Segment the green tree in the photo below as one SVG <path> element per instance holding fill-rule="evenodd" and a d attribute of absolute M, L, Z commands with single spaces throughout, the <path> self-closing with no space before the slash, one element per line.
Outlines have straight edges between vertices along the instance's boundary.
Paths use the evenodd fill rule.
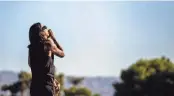
<path fill-rule="evenodd" d="M 65 96 L 92 96 L 92 92 L 87 88 L 83 87 L 82 89 L 82 87 L 78 88 L 74 86 L 68 89 L 63 90 L 65 91 Z"/>
<path fill-rule="evenodd" d="M 19 80 L 30 80 L 32 77 L 31 73 L 25 72 L 26 71 L 21 71 L 18 75 Z"/>
<path fill-rule="evenodd" d="M 100 96 L 100 94 L 96 93 L 96 94 L 91 95 L 93 96 Z"/>
<path fill-rule="evenodd" d="M 65 89 L 64 88 L 65 96 L 92 96 L 92 94 L 91 90 L 87 89 L 89 88 L 83 87 L 77 87 L 78 84 L 79 86 L 80 82 L 81 84 L 84 79 L 84 77 L 80 77 L 70 76 L 69 75 L 68 80 L 73 86 L 67 89 Z"/>
<path fill-rule="evenodd" d="M 81 84 L 84 79 L 84 77 L 79 77 L 71 76 L 69 77 L 68 78 L 69 82 L 74 86 L 76 86 L 80 84 L 80 82 Z"/>
<path fill-rule="evenodd" d="M 173 93 L 174 87 L 174 72 L 159 72 L 161 73 L 151 75 L 146 81 L 145 91 L 146 90 L 147 92 L 145 93 L 148 93 L 148 96 L 173 96 L 174 92 Z"/>
<path fill-rule="evenodd" d="M 114 87 L 116 91 L 114 95 L 114 96 L 170 96 L 166 94 L 164 95 L 164 93 L 172 93 L 170 92 L 165 90 L 171 88 L 171 86 L 174 86 L 172 82 L 174 82 L 174 75 L 171 74 L 174 72 L 174 65 L 170 60 L 170 59 L 163 56 L 164 57 L 159 58 L 149 59 L 141 59 L 137 61 L 137 62 L 133 64 L 127 69 L 122 71 L 120 77 L 122 81 L 118 83 L 114 83 L 113 86 Z M 163 93 L 161 93 L 162 91 Z"/>
<path fill-rule="evenodd" d="M 25 91 L 28 87 L 29 88 L 30 85 L 31 75 L 30 73 L 23 71 L 21 71 L 18 75 L 19 80 L 18 81 L 13 83 L 13 84 L 8 85 L 4 85 L 0 88 L 4 91 L 10 90 L 9 91 L 11 92 L 12 96 L 15 96 L 17 92 L 20 92 L 21 94 L 21 96 L 24 96 L 24 89 Z"/>
<path fill-rule="evenodd" d="M 31 80 L 32 76 L 30 73 L 23 71 L 22 71 L 18 74 L 19 82 L 22 84 L 19 85 L 20 87 L 21 96 L 24 96 L 24 92 L 28 87 L 29 89 L 29 81 Z"/>
<path fill-rule="evenodd" d="M 27 84 L 28 83 L 30 83 L 28 81 L 24 81 L 20 82 L 22 81 L 18 81 L 14 83 L 9 85 L 3 85 L 1 88 L 1 90 L 5 91 L 9 90 L 11 92 L 12 96 L 16 96 L 16 92 L 17 93 L 21 91 L 21 87 L 24 82 L 26 83 L 26 85 L 26 86 L 30 84 Z M 24 95 L 22 94 L 21 94 L 22 96 Z"/>
<path fill-rule="evenodd" d="M 11 96 L 16 96 L 16 93 L 20 91 L 19 90 L 17 84 L 12 84 L 10 85 L 3 85 L 1 88 L 2 91 L 6 91 L 9 90 L 11 94 Z"/>

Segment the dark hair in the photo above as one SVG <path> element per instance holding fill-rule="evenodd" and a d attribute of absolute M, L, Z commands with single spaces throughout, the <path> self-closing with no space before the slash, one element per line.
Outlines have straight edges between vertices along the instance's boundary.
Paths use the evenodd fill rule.
<path fill-rule="evenodd" d="M 42 27 L 40 22 L 36 22 L 38 23 L 35 23 L 30 27 L 29 32 L 29 37 L 30 45 L 29 43 L 28 48 L 31 48 L 32 45 L 34 47 L 35 45 L 35 47 L 41 44 L 42 42 L 43 44 L 42 40 L 42 36 L 40 36 L 40 32 L 41 32 L 46 29 L 47 29 L 47 26 L 44 26 Z"/>
<path fill-rule="evenodd" d="M 41 24 L 42 23 L 38 22 L 36 23 L 35 23 L 30 27 L 29 32 L 29 37 L 30 45 L 27 47 L 38 45 L 40 43 L 41 39 L 41 37 L 39 35 L 42 30 Z"/>
<path fill-rule="evenodd" d="M 30 44 L 28 45 L 29 51 L 29 55 L 30 57 L 30 52 L 33 50 L 35 50 L 34 53 L 37 49 L 37 51 L 41 51 L 48 52 L 48 50 L 51 50 L 51 46 L 50 42 L 47 41 L 49 40 L 44 40 L 42 36 L 41 35 L 42 33 L 41 32 L 46 29 L 47 29 L 47 26 L 44 26 L 42 27 L 40 22 L 36 22 L 38 23 L 35 23 L 30 27 L 29 32 L 29 38 Z M 54 55 L 52 55 L 53 60 L 54 59 Z"/>
<path fill-rule="evenodd" d="M 42 34 L 41 36 L 42 33 L 41 32 L 46 29 L 47 29 L 47 26 L 43 26 L 42 28 L 41 23 L 37 22 L 39 23 L 35 23 L 30 27 L 29 32 L 29 37 L 30 45 L 28 45 L 29 50 L 30 49 L 33 48 L 31 49 L 35 48 L 33 49 L 37 48 L 35 49 L 39 48 L 39 50 L 42 46 L 44 49 L 44 51 L 46 51 L 50 50 L 50 44 L 51 46 L 50 42 L 49 42 L 46 40 L 44 40 Z"/>

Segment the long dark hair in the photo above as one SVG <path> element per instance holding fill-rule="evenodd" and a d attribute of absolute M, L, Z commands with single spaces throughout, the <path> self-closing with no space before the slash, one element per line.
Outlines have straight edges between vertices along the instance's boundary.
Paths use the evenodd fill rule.
<path fill-rule="evenodd" d="M 45 36 L 41 33 L 43 33 L 43 30 L 47 29 L 47 26 L 41 26 L 41 23 L 37 22 L 39 23 L 35 23 L 30 27 L 29 32 L 29 38 L 30 44 L 28 46 L 29 49 L 38 49 L 43 48 L 45 52 L 46 52 L 51 49 L 51 46 L 49 45 L 51 45 L 49 41 L 44 39 L 43 36 Z"/>
<path fill-rule="evenodd" d="M 44 30 L 48 28 L 46 26 L 42 26 L 40 22 L 36 22 L 38 23 L 35 23 L 30 27 L 29 32 L 29 38 L 30 44 L 28 45 L 29 51 L 29 55 L 30 57 L 30 53 L 32 50 L 36 50 L 34 52 L 37 50 L 38 52 L 38 50 L 46 52 L 51 49 L 50 42 L 46 42 L 48 41 L 46 39 L 45 41 L 41 35 L 43 31 Z M 54 59 L 54 55 L 52 55 L 53 60 Z"/>
<path fill-rule="evenodd" d="M 42 30 L 40 21 L 39 23 L 38 21 L 37 23 L 35 23 L 30 27 L 29 32 L 29 39 L 30 43 L 28 47 L 35 46 L 36 46 L 40 43 L 41 39 L 41 36 L 40 38 L 39 34 Z"/>

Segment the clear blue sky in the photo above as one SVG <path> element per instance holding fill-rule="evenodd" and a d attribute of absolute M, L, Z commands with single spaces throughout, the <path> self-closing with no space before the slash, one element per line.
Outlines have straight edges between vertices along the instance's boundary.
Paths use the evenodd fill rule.
<path fill-rule="evenodd" d="M 27 57 L 28 53 L 27 45 L 29 44 L 28 35 L 29 28 L 32 24 L 36 22 L 40 22 L 46 25 L 51 28 L 55 33 L 56 37 L 63 47 L 65 51 L 66 57 L 63 59 L 56 58 L 55 64 L 58 72 L 62 72 L 68 75 L 102 76 L 118 76 L 121 69 L 126 68 L 137 60 L 141 58 L 149 58 L 158 57 L 164 55 L 174 60 L 174 14 L 174 2 L 0 2 L 0 26 L 1 30 L 0 41 L 1 45 L 0 50 L 0 70 L 12 70 L 18 72 L 21 70 L 30 71 L 30 70 L 27 64 Z"/>

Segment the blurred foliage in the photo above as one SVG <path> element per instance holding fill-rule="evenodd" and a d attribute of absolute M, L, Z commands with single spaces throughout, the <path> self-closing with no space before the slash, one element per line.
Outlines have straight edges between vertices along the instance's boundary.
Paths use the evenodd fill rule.
<path fill-rule="evenodd" d="M 60 91 L 64 92 L 65 94 L 65 96 L 99 96 L 101 95 L 97 94 L 92 95 L 92 93 L 88 88 L 84 87 L 77 87 L 77 85 L 79 85 L 84 79 L 84 77 L 78 77 L 70 76 L 69 75 L 68 80 L 73 86 L 67 89 L 64 88 L 64 81 L 65 77 L 63 73 L 59 73 L 61 74 L 55 74 L 55 79 L 59 82 L 61 86 L 60 87 Z M 18 81 L 13 83 L 14 84 L 7 85 L 3 85 L 1 88 L 1 90 L 5 91 L 9 90 L 12 94 L 12 96 L 16 96 L 16 93 L 20 92 L 21 94 L 21 96 L 24 96 L 24 90 L 25 90 L 30 87 L 31 78 L 32 78 L 31 74 L 27 72 L 23 71 L 21 71 L 18 75 L 19 80 Z M 60 94 L 56 94 L 56 96 L 63 96 Z"/>
<path fill-rule="evenodd" d="M 31 73 L 25 72 L 26 71 L 21 71 L 18 75 L 19 80 L 30 80 L 32 77 Z"/>
<path fill-rule="evenodd" d="M 11 92 L 12 96 L 16 96 L 17 91 L 18 92 L 21 92 L 21 96 L 23 96 L 23 93 L 25 89 L 29 88 L 30 84 L 31 76 L 31 74 L 23 71 L 21 71 L 18 75 L 19 80 L 18 81 L 13 83 L 14 84 L 7 85 L 3 85 L 1 88 L 1 90 L 5 91 L 9 90 Z"/>
<path fill-rule="evenodd" d="M 114 96 L 170 96 L 174 94 L 172 91 L 173 89 L 174 91 L 174 65 L 170 60 L 170 59 L 163 56 L 163 57 L 151 59 L 141 59 L 137 61 L 137 62 L 133 64 L 127 69 L 122 71 L 121 74 L 120 79 L 121 77 L 122 82 L 113 83 L 113 86 L 115 89 L 116 90 Z"/>
<path fill-rule="evenodd" d="M 68 80 L 73 86 L 77 86 L 77 85 L 81 84 L 84 79 L 84 77 L 80 77 L 70 76 L 69 75 Z"/>
<path fill-rule="evenodd" d="M 100 94 L 96 94 L 98 93 L 91 95 L 93 96 L 100 96 Z"/>
<path fill-rule="evenodd" d="M 32 77 L 31 73 L 25 72 L 26 71 L 22 71 L 18 74 L 19 82 L 22 84 L 19 85 L 20 87 L 21 96 L 25 95 L 24 94 L 24 91 L 31 86 L 28 85 L 30 85 L 30 81 Z"/>
<path fill-rule="evenodd" d="M 80 87 L 82 88 L 78 88 L 74 86 L 68 89 L 65 89 L 64 92 L 65 92 L 65 96 L 92 96 L 92 92 L 87 88 L 83 87 L 84 88 Z"/>
<path fill-rule="evenodd" d="M 101 95 L 97 94 L 92 95 L 92 91 L 89 89 L 85 87 L 79 86 L 80 87 L 76 86 L 80 84 L 83 82 L 84 78 L 85 77 L 80 77 L 70 76 L 69 75 L 68 80 L 73 86 L 67 89 L 64 89 L 65 96 L 99 96 Z"/>

